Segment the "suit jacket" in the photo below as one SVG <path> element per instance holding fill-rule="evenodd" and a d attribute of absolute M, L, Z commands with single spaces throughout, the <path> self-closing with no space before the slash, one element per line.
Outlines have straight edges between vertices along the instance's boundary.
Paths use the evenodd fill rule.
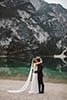
<path fill-rule="evenodd" d="M 44 65 L 40 64 L 36 67 L 38 67 L 38 70 L 34 72 L 37 73 L 38 73 L 38 77 L 41 78 L 39 77 L 43 77 L 43 71 L 42 73 L 43 67 L 43 66 Z"/>
<path fill-rule="evenodd" d="M 41 65 L 40 63 L 38 66 L 38 76 L 41 77 L 43 76 L 43 71 L 42 73 L 43 67 L 42 63 Z"/>

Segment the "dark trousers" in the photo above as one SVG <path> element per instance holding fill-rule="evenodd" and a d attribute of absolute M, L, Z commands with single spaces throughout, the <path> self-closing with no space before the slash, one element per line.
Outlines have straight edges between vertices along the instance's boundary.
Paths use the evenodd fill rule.
<path fill-rule="evenodd" d="M 39 93 L 44 93 L 44 88 L 43 77 L 38 77 L 38 83 L 39 89 Z"/>

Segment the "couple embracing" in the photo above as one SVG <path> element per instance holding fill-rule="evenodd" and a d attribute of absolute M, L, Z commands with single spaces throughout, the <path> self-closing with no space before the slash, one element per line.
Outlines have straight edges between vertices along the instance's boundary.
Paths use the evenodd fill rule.
<path fill-rule="evenodd" d="M 42 63 L 42 59 L 39 57 L 35 57 L 37 58 L 33 58 L 32 63 L 31 67 L 32 65 L 32 78 L 30 90 L 30 93 L 44 93 L 44 87 L 43 78 L 43 74 L 42 70 L 43 68 Z"/>
<path fill-rule="evenodd" d="M 24 84 L 20 89 L 16 90 L 8 90 L 9 93 L 18 93 L 23 92 L 29 89 L 28 88 L 29 87 L 30 87 L 29 90 L 29 93 L 35 93 L 33 94 L 40 93 L 44 93 L 44 87 L 43 78 L 43 74 L 42 70 L 43 68 L 42 63 L 42 59 L 39 57 L 35 57 L 37 58 L 33 58 L 31 65 L 30 71 L 27 79 Z"/>

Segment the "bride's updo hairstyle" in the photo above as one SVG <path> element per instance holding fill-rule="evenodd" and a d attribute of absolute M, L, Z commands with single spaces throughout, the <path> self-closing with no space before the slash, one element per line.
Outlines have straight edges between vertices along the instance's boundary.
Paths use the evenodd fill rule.
<path fill-rule="evenodd" d="M 36 63 L 37 61 L 34 57 L 32 61 L 34 63 Z"/>

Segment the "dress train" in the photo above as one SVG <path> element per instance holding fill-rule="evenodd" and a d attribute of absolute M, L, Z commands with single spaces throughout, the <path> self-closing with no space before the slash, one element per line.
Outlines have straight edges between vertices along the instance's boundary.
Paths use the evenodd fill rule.
<path fill-rule="evenodd" d="M 28 78 L 27 80 L 21 88 L 17 90 L 8 90 L 9 93 L 20 93 L 25 91 L 28 87 L 30 83 L 32 72 L 32 67 L 31 67 Z"/>

